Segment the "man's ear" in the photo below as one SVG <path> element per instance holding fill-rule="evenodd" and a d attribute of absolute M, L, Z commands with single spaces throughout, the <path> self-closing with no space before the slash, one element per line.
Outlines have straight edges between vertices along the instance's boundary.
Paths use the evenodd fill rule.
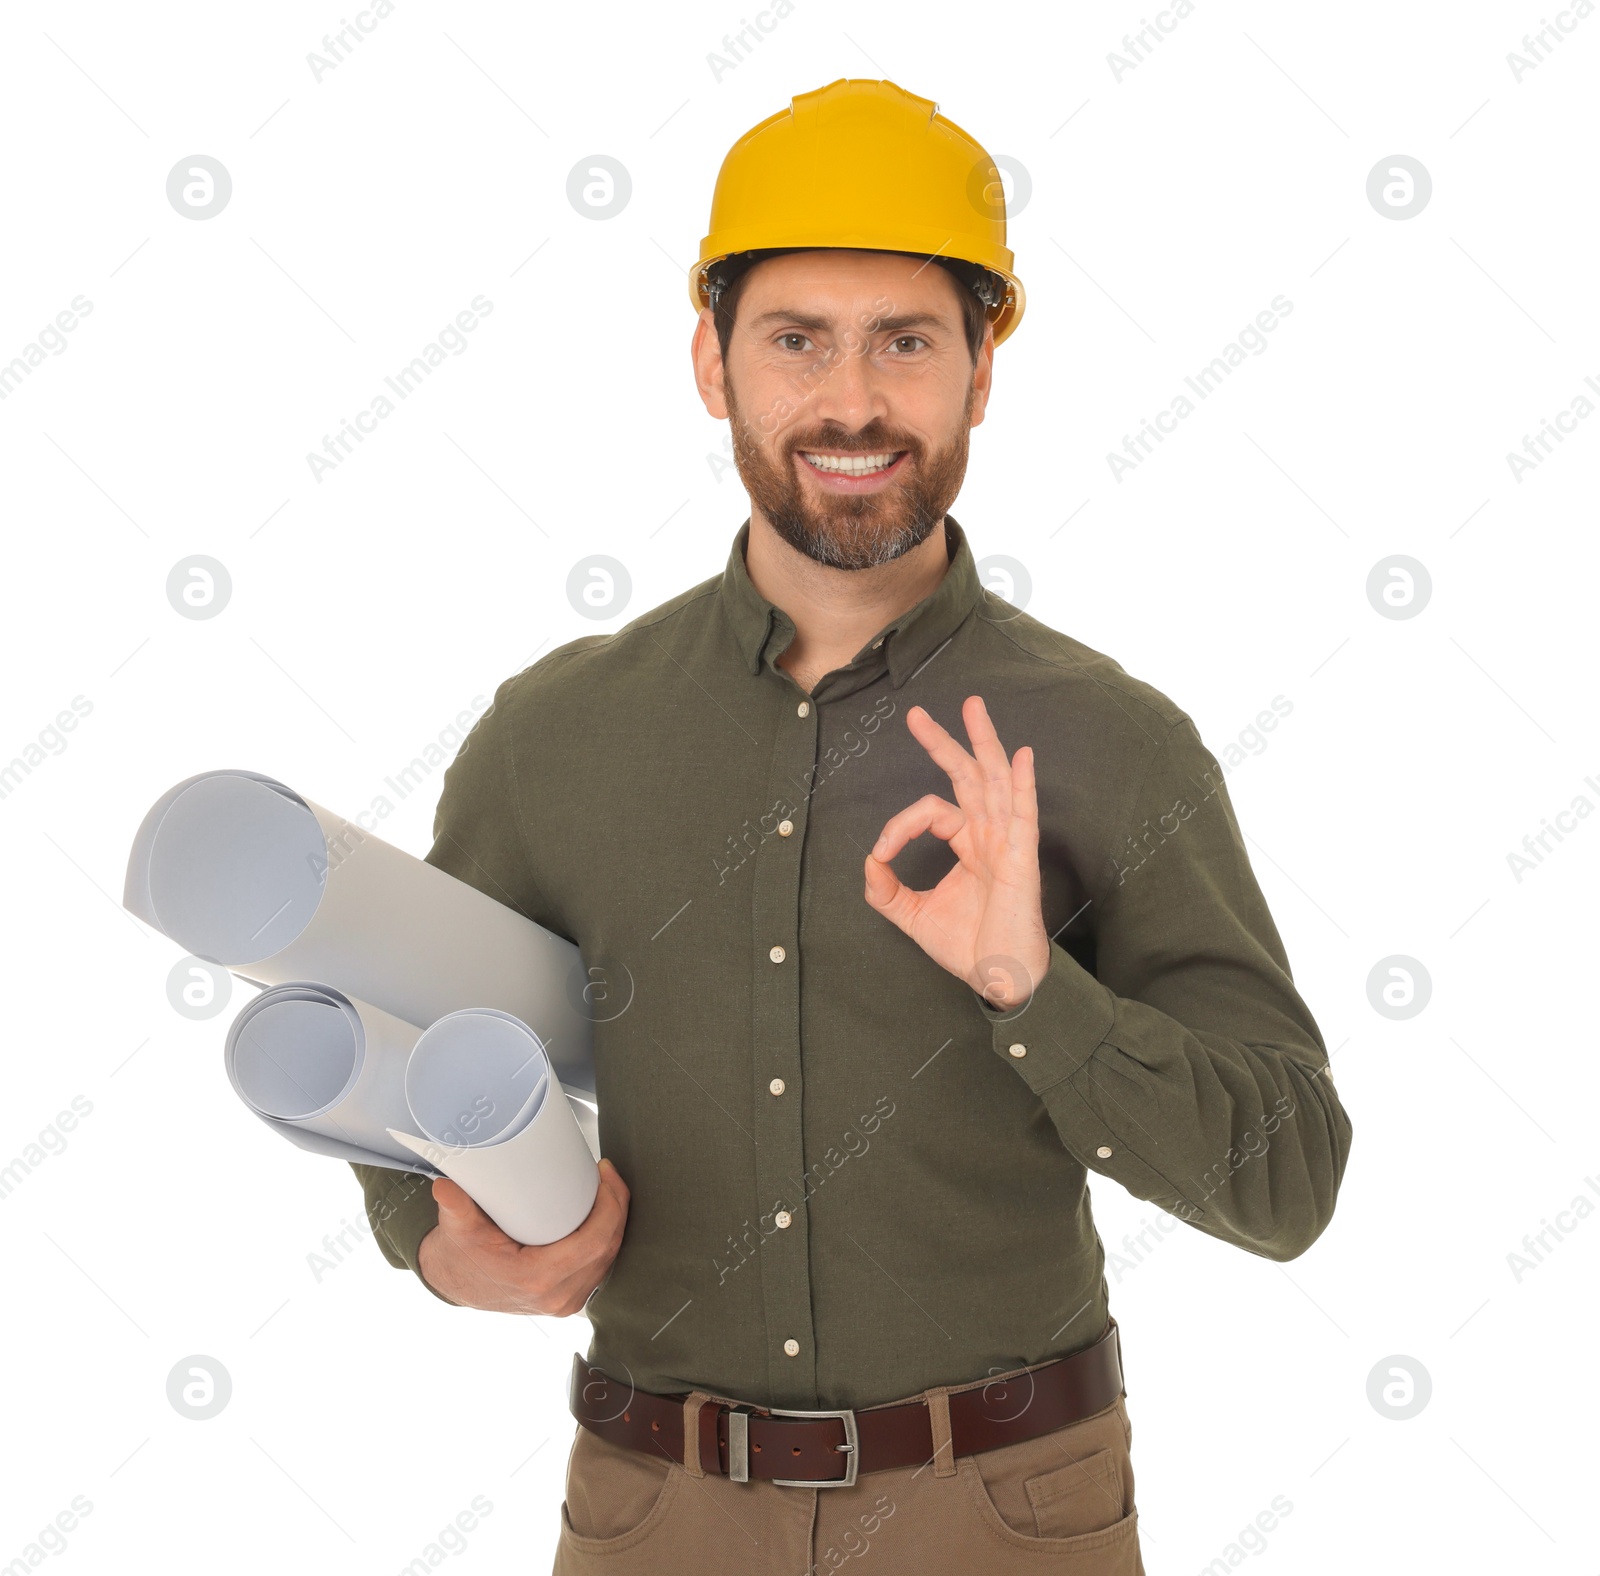
<path fill-rule="evenodd" d="M 724 367 L 713 314 L 709 308 L 703 308 L 700 312 L 690 349 L 696 388 L 709 415 L 716 419 L 727 419 L 729 414 L 724 393 Z"/>
<path fill-rule="evenodd" d="M 993 323 L 986 323 L 973 373 L 974 397 L 969 425 L 975 427 L 983 422 L 992 387 L 994 350 Z"/>

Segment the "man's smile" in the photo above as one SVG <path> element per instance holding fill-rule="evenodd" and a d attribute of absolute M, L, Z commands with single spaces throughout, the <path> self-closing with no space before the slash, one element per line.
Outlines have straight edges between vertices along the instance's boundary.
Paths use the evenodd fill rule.
<path fill-rule="evenodd" d="M 797 457 L 817 480 L 830 490 L 851 493 L 875 491 L 900 471 L 910 451 L 886 451 L 868 454 L 852 453 L 839 454 L 822 451 L 798 451 Z"/>

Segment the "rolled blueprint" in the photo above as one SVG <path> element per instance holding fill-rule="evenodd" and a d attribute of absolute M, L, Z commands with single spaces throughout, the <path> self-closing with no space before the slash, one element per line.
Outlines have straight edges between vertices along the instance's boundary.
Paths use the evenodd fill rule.
<path fill-rule="evenodd" d="M 235 1091 L 263 1122 L 303 1149 L 344 1160 L 436 1176 L 445 1173 L 390 1136 L 390 1128 L 414 1125 L 405 1090 L 405 1069 L 422 1030 L 318 981 L 293 981 L 264 990 L 238 1013 L 229 1029 L 224 1048 L 225 1071 Z M 594 1158 L 599 1156 L 598 1122 L 592 1105 L 569 1096 L 575 1119 Z"/>
<path fill-rule="evenodd" d="M 260 1119 L 302 1148 L 336 1158 L 432 1175 L 443 1173 L 388 1136 L 390 1127 L 410 1121 L 404 1086 L 405 1066 L 422 1031 L 386 1012 L 320 983 L 297 981 L 271 987 L 246 1005 L 233 1020 L 224 1045 L 225 1068 L 232 1087 Z"/>
<path fill-rule="evenodd" d="M 542 1245 L 566 1236 L 586 1219 L 599 1188 L 597 1163 L 535 1032 L 511 1014 L 493 1009 L 471 1009 L 444 1015 L 419 1037 L 405 1068 L 405 1095 L 417 1133 L 391 1129 L 388 1136 L 456 1181 L 506 1234 L 524 1245 Z"/>
<path fill-rule="evenodd" d="M 577 947 L 494 899 L 262 774 L 222 769 L 185 779 L 161 796 L 145 817 L 133 842 L 123 906 L 191 952 L 265 986 L 309 980 L 332 981 L 344 992 L 405 1022 L 425 1026 L 459 1009 L 489 1007 L 513 1014 L 535 1031 L 566 1092 L 595 1101 L 591 1021 L 582 1004 L 585 976 Z"/>

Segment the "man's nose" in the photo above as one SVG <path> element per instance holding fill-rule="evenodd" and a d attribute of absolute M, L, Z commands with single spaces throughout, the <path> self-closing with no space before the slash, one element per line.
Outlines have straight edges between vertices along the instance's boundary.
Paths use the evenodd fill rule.
<path fill-rule="evenodd" d="M 854 434 L 879 417 L 887 422 L 889 411 L 887 397 L 870 355 L 864 354 L 861 344 L 845 341 L 840 344 L 827 363 L 817 386 L 810 414 L 816 422 L 831 421 Z"/>

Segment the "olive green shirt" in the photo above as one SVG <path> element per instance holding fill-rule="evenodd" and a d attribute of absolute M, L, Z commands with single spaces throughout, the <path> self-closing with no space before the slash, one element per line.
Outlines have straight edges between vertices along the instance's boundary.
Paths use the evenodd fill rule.
<path fill-rule="evenodd" d="M 1222 1242 L 1280 1261 L 1304 1252 L 1330 1222 L 1352 1129 L 1327 1071 L 1327 1055 L 1250 864 L 1220 767 L 1183 709 L 1107 657 L 1021 612 L 981 585 L 963 528 L 946 516 L 950 566 L 934 593 L 890 622 L 808 693 L 776 663 L 795 627 L 747 578 L 743 524 L 721 572 L 607 634 L 574 639 L 501 684 L 445 776 L 429 861 L 577 944 L 589 972 L 601 1143 L 632 1191 L 625 1237 L 608 1277 L 589 1300 L 590 1362 L 651 1392 L 706 1390 L 769 1406 L 865 1406 L 1041 1361 L 1091 1343 L 1106 1326 L 1108 1293 L 1085 1173 L 1101 1174 Z M 1022 1008 L 1002 1012 L 865 902 L 863 861 L 888 817 L 926 793 L 954 799 L 950 782 L 904 724 L 919 703 L 965 745 L 961 702 L 980 694 L 1006 750 L 1035 749 L 1049 969 Z M 376 1238 L 390 1263 L 416 1270 L 418 1245 L 438 1216 L 425 1179 L 358 1165 Z M 956 861 L 945 842 L 925 834 L 892 861 L 910 887 L 932 888 Z"/>

